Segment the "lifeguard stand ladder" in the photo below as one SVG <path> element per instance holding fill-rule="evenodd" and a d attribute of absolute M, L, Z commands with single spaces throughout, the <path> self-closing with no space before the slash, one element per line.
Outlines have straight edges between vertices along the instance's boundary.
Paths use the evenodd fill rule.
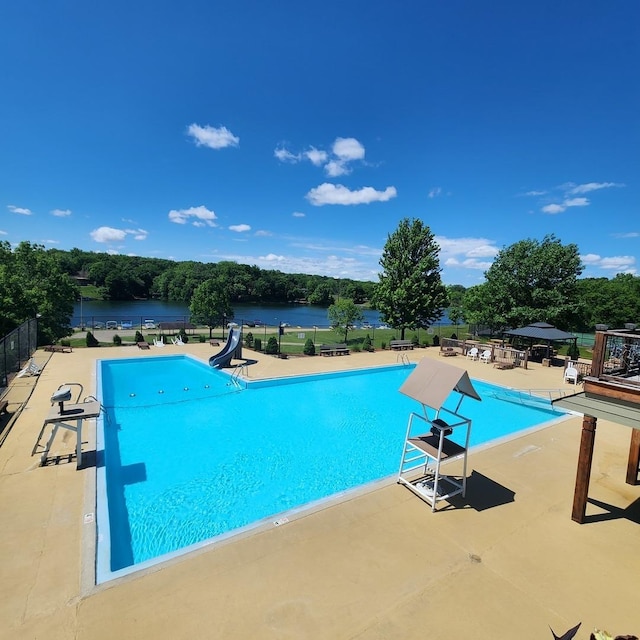
<path fill-rule="evenodd" d="M 413 412 L 409 416 L 402 458 L 397 481 L 404 485 L 429 504 L 434 512 L 438 502 L 466 492 L 467 466 L 467 455 L 471 430 L 471 420 L 459 414 L 461 404 L 465 397 L 481 400 L 464 369 L 424 358 L 401 387 L 399 391 L 418 401 L 422 405 L 423 415 Z M 463 462 L 461 478 L 441 474 L 441 465 L 461 458 Z M 452 393 L 458 393 L 457 403 L 453 409 L 442 406 Z M 450 438 L 456 432 L 458 443 Z"/>

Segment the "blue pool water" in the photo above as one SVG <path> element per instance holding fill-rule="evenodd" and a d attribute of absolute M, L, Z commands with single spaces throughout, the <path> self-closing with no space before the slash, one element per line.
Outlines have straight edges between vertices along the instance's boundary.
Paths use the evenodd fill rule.
<path fill-rule="evenodd" d="M 401 366 L 233 385 L 228 375 L 186 355 L 168 357 L 102 361 L 98 363 L 99 398 L 106 409 L 98 436 L 98 579 L 126 569 L 315 501 L 397 473 L 409 414 L 422 411 L 420 405 L 397 391 L 413 368 Z M 471 446 L 484 443 L 556 418 L 548 403 L 535 407 L 493 399 L 499 387 L 473 381 L 483 401 L 464 400 L 461 413 L 472 419 Z"/>

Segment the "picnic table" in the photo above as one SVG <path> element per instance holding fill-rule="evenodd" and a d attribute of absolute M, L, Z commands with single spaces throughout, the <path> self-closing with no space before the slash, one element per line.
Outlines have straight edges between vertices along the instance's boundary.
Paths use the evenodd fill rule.
<path fill-rule="evenodd" d="M 350 351 L 346 344 L 322 344 L 319 349 L 319 353 L 324 356 L 345 355 L 349 355 Z"/>

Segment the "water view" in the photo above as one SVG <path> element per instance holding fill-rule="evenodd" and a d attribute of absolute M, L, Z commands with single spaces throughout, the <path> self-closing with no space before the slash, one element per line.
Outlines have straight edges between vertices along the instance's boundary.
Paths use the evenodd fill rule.
<path fill-rule="evenodd" d="M 132 328 L 143 326 L 147 320 L 156 322 L 189 321 L 190 317 L 188 304 L 155 300 L 137 300 L 135 301 L 85 301 L 76 303 L 71 323 L 73 327 L 84 327 L 104 328 L 107 322 L 116 322 L 120 327 L 123 323 L 131 323 Z M 281 323 L 296 327 L 329 327 L 328 308 L 303 304 L 268 305 L 262 304 L 238 304 L 233 306 L 234 312 L 233 321 L 240 324 L 253 323 L 270 326 L 277 326 Z M 376 327 L 381 325 L 379 313 L 373 310 L 363 310 L 364 322 Z M 450 325 L 446 312 L 438 324 Z"/>

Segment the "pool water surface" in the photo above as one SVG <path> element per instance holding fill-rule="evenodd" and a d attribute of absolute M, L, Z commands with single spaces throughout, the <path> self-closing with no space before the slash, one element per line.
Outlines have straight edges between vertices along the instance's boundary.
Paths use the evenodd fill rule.
<path fill-rule="evenodd" d="M 409 413 L 422 411 L 420 405 L 397 391 L 414 367 L 398 366 L 276 380 L 234 384 L 229 375 L 187 355 L 104 361 L 98 362 L 98 390 L 105 412 L 98 431 L 98 582 L 216 537 L 233 532 L 261 520 L 398 473 Z M 483 402 L 465 399 L 460 413 L 472 419 L 471 447 L 557 418 L 550 405 L 534 407 L 501 401 L 491 397 L 499 387 L 474 381 Z"/>

